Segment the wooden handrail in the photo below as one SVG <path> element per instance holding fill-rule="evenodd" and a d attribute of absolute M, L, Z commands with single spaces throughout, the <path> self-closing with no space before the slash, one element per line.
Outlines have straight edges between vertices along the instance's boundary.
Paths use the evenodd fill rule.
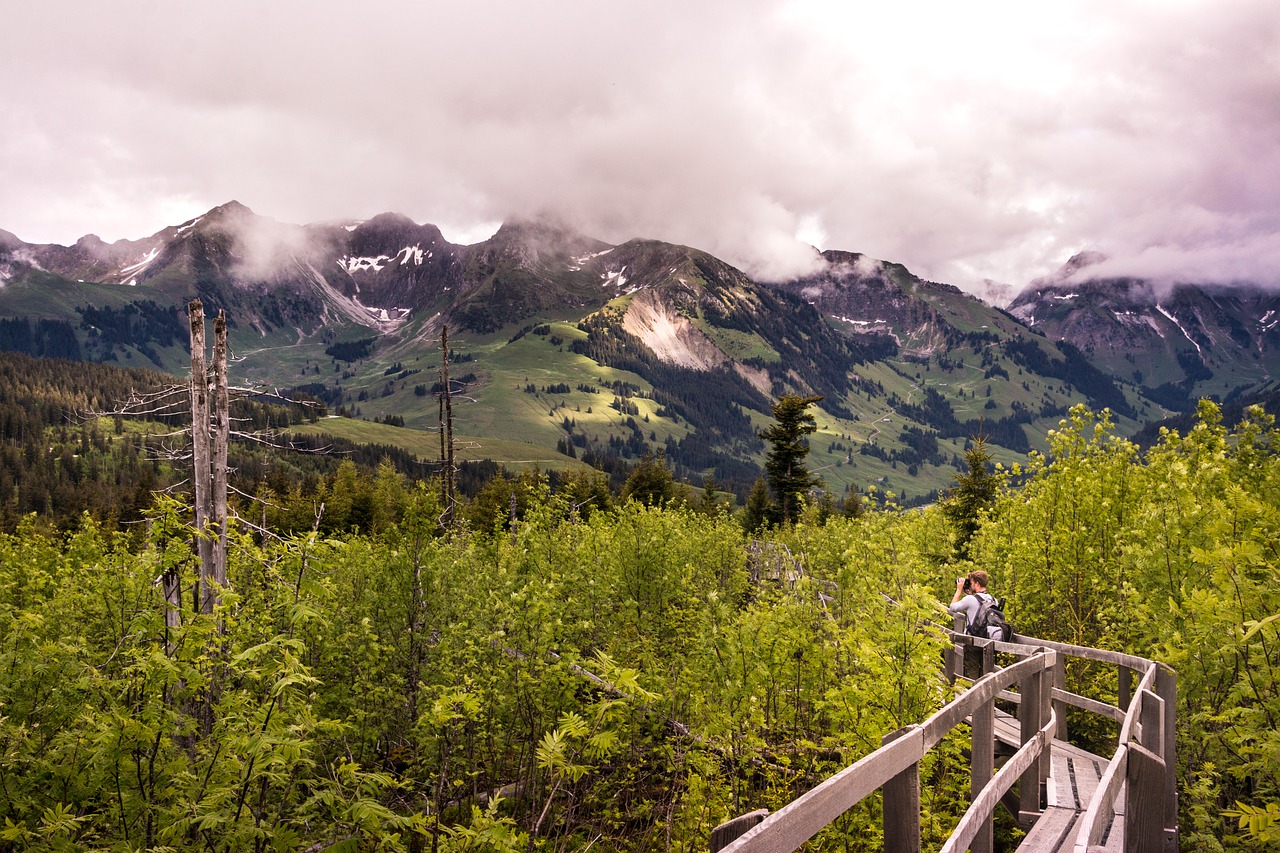
<path fill-rule="evenodd" d="M 941 851 L 965 851 L 978 837 L 989 850 L 989 823 L 996 804 L 1016 783 L 1023 782 L 1021 790 L 1032 801 L 1021 805 L 1022 819 L 1034 819 L 1039 811 L 1037 782 L 1047 778 L 1049 746 L 1054 737 L 1065 738 L 1065 722 L 1060 711 L 1068 705 L 1109 719 L 1120 724 L 1117 748 L 1075 830 L 1074 853 L 1089 853 L 1113 820 L 1115 804 L 1123 785 L 1129 784 L 1129 803 L 1123 829 L 1126 840 L 1141 839 L 1142 849 L 1177 846 L 1174 715 L 1176 676 L 1166 665 L 1133 655 L 1014 634 L 1011 642 L 988 640 L 949 630 L 954 646 L 966 646 L 981 652 L 984 672 L 965 692 L 918 725 L 908 727 L 886 738 L 885 744 L 763 820 L 721 849 L 728 853 L 791 853 L 846 811 L 878 789 L 884 788 L 888 816 L 892 792 L 899 813 L 905 801 L 914 811 L 916 844 L 895 839 L 894 848 L 918 850 L 918 762 L 958 724 L 972 717 L 975 740 L 974 792 L 971 804 Z M 980 777 L 976 759 L 980 717 L 989 717 L 995 699 L 1011 699 L 1023 707 L 1021 745 L 999 774 Z M 1118 666 L 1120 707 L 1066 691 L 1062 681 L 1066 656 Z M 1020 659 L 1006 667 L 995 667 L 995 652 Z M 1128 702 L 1130 671 L 1143 674 Z M 1017 683 L 1021 688 L 1018 695 L 1007 691 Z M 1043 674 L 1054 673 L 1057 685 Z M 1036 701 L 1025 702 L 1032 690 Z M 989 721 L 983 730 L 990 735 Z"/>
<path fill-rule="evenodd" d="M 1057 664 L 1057 651 L 1041 650 L 1012 665 L 983 677 L 971 688 L 919 725 L 906 727 L 898 737 L 834 775 L 771 815 L 723 848 L 724 853 L 791 853 L 846 811 L 903 773 L 911 770 L 951 729 L 1013 685 L 1052 669 Z M 1045 752 L 1056 721 L 1051 713 L 1049 721 L 1018 752 L 1026 766 L 1016 772 L 999 774 L 1005 790 Z M 985 817 L 995 808 L 993 799 Z"/>
<path fill-rule="evenodd" d="M 1084 815 L 1078 824 L 1074 849 L 1075 853 L 1088 853 L 1091 847 L 1100 843 L 1104 832 L 1114 817 L 1114 807 L 1122 785 L 1128 778 L 1131 743 L 1135 729 L 1148 701 L 1147 697 L 1160 701 L 1152 691 L 1158 673 L 1159 663 L 1150 662 L 1121 725 L 1117 749 L 1102 776 Z M 1161 743 L 1156 754 L 1162 771 L 1172 771 L 1171 764 L 1163 754 L 1164 748 Z"/>
<path fill-rule="evenodd" d="M 1035 738 L 1025 744 L 1004 764 L 1001 773 L 995 775 L 974 798 L 957 826 L 938 853 L 961 853 L 969 848 L 985 820 L 990 817 L 1000 800 L 1029 768 L 1038 756 L 1042 754 L 1052 739 L 1057 722 L 1056 715 L 1051 712 L 1049 722 L 1037 731 Z"/>

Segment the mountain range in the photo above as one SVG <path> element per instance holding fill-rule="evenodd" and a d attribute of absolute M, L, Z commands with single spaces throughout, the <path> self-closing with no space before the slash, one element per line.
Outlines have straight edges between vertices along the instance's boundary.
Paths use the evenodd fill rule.
<path fill-rule="evenodd" d="M 1269 391 L 1280 367 L 1280 296 L 1252 286 L 1161 285 L 1139 280 L 1089 280 L 1097 255 L 1077 255 L 1055 276 L 1028 284 L 1006 308 L 989 305 L 953 286 L 922 280 L 901 265 L 845 251 L 822 251 L 819 273 L 788 282 L 765 283 L 698 249 L 643 238 L 610 245 L 550 219 L 510 221 L 477 245 L 450 244 L 438 228 L 389 213 L 364 221 L 285 225 L 232 202 L 143 239 L 106 243 L 90 234 L 70 246 L 31 244 L 0 230 L 0 349 L 157 368 L 181 374 L 188 362 L 185 304 L 193 298 L 227 313 L 237 382 L 301 390 L 360 421 L 420 430 L 437 427 L 441 332 L 448 327 L 457 429 L 474 441 L 558 448 L 563 467 L 587 462 L 604 467 L 660 451 L 682 476 L 698 481 L 709 475 L 740 492 L 758 475 L 771 402 L 786 392 L 820 396 L 811 461 L 832 492 L 875 486 L 913 503 L 947 487 L 968 439 L 984 433 L 999 458 L 1010 462 L 1037 446 L 1075 402 L 1109 410 L 1123 434 L 1191 408 L 1200 395 L 1236 400 Z"/>

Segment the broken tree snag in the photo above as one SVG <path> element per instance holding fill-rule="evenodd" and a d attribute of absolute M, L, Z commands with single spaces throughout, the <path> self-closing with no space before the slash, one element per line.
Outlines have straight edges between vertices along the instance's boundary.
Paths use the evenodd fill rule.
<path fill-rule="evenodd" d="M 214 324 L 213 365 L 213 389 L 211 483 L 211 522 L 214 528 L 213 564 L 210 571 L 218 589 L 226 587 L 228 581 L 227 568 L 228 450 L 230 428 L 228 383 L 227 378 L 227 328 L 225 311 L 220 310 Z"/>
<path fill-rule="evenodd" d="M 229 437 L 229 395 L 226 377 L 226 358 L 227 354 L 225 313 L 220 313 L 214 325 L 213 381 L 211 385 L 205 349 L 206 343 L 203 307 L 199 299 L 188 304 L 191 335 L 191 374 L 190 387 L 192 422 L 193 479 L 199 577 L 197 610 L 204 613 L 212 613 L 220 598 L 219 591 L 226 583 L 227 444 Z"/>
<path fill-rule="evenodd" d="M 193 481 L 197 555 L 199 564 L 198 612 L 212 613 L 216 593 L 210 583 L 210 573 L 214 560 L 212 539 L 206 535 L 206 526 L 209 520 L 211 483 L 208 476 L 211 449 L 209 428 L 210 406 L 203 307 L 199 299 L 188 304 L 191 339 L 191 369 L 190 390 L 192 419 Z"/>
<path fill-rule="evenodd" d="M 443 473 L 443 497 L 444 509 L 441 521 L 445 529 L 452 526 L 455 510 L 455 480 L 456 474 L 453 435 L 451 393 L 449 371 L 449 353 L 447 324 L 442 329 L 441 349 L 442 353 L 442 363 L 440 375 L 441 393 L 441 452 Z"/>

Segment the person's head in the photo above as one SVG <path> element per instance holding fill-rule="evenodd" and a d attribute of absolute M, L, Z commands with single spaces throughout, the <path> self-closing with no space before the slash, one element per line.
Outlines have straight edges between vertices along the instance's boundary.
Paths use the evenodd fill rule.
<path fill-rule="evenodd" d="M 974 591 L 981 592 L 985 591 L 989 582 L 989 577 L 987 572 L 983 570 L 975 570 L 968 574 L 969 585 Z"/>

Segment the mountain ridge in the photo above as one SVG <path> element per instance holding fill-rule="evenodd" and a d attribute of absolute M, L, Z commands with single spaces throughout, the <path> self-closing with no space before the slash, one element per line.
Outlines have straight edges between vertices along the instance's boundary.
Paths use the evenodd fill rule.
<path fill-rule="evenodd" d="M 438 227 L 395 213 L 302 225 L 280 223 L 233 201 L 142 239 L 106 244 L 88 234 L 71 247 L 27 244 L 0 234 L 0 319 L 0 348 L 36 347 L 33 323 L 49 323 L 42 346 L 96 360 L 143 359 L 175 373 L 185 369 L 183 310 L 191 297 L 228 314 L 239 372 L 275 387 L 306 387 L 345 412 L 428 428 L 435 422 L 432 383 L 414 375 L 437 371 L 442 326 L 469 367 L 456 373 L 477 433 L 559 447 L 598 458 L 661 452 L 688 476 L 711 474 L 740 486 L 762 451 L 756 432 L 769 419 L 769 400 L 787 393 L 822 396 L 818 456 L 834 486 L 880 481 L 903 488 L 899 465 L 925 493 L 945 485 L 969 435 L 985 430 L 1010 461 L 1034 446 L 1074 403 L 1111 407 L 1129 432 L 1182 406 L 1193 388 L 1175 384 L 1174 367 L 1134 376 L 1131 347 L 1107 358 L 1082 329 L 1048 324 L 1046 305 L 1060 310 L 1066 280 L 1038 283 L 1018 297 L 1030 323 L 945 283 L 925 281 L 900 264 L 841 250 L 824 250 L 822 271 L 789 282 L 765 283 L 700 249 L 644 238 L 609 245 L 550 218 L 512 219 L 486 241 L 465 246 L 449 243 Z M 1251 364 L 1219 359 L 1218 372 L 1243 376 Z M 1258 307 L 1218 298 L 1219 313 Z M 1219 317 L 1212 335 L 1229 335 L 1231 324 Z M 1103 305 L 1102 290 L 1087 301 Z"/>

